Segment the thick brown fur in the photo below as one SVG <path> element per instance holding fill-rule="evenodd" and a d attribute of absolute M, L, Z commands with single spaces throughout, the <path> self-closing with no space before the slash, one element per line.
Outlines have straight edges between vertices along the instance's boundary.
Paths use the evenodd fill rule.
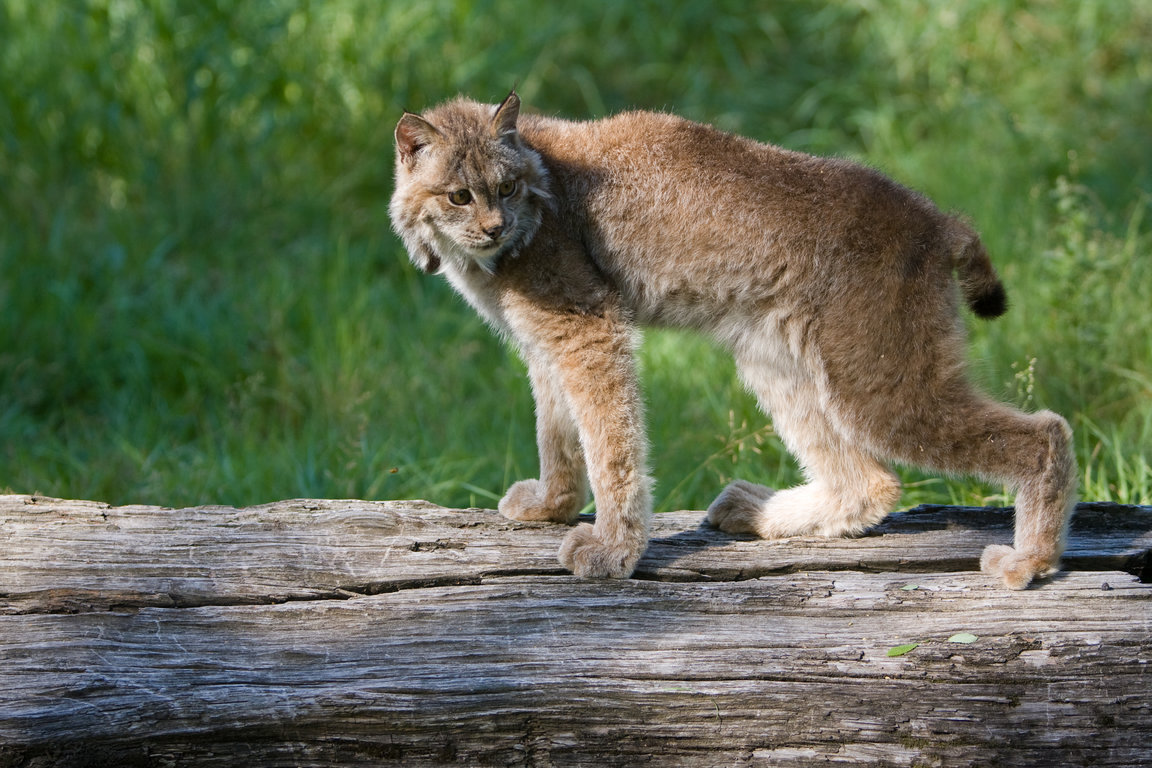
<path fill-rule="evenodd" d="M 887 461 L 1010 482 L 1017 492 L 1015 546 L 989 546 L 981 567 L 1015 589 L 1057 569 L 1075 496 L 1076 475 L 1067 422 L 1051 412 L 1024 414 L 976 392 L 967 380 L 959 297 L 979 316 L 998 316 L 1006 307 L 1004 290 L 977 235 L 966 222 L 941 212 L 927 199 L 860 165 L 787 151 L 665 114 L 632 112 L 588 123 L 521 115 L 515 92 L 498 106 L 458 99 L 419 116 L 405 112 L 397 127 L 396 189 L 389 212 L 415 264 L 427 272 L 441 272 L 493 327 L 516 345 L 528 364 L 536 405 L 541 477 L 513 484 L 498 507 L 511 518 L 574 523 L 590 486 L 597 509 L 595 526 L 579 525 L 565 539 L 558 558 L 579 576 L 628 577 L 646 548 L 651 495 L 642 402 L 633 358 L 639 325 L 689 327 L 709 334 L 734 354 L 739 372 L 805 470 L 807 484 L 779 491 L 742 481 L 731 483 L 708 509 L 708 519 L 723 530 L 772 537 L 856 535 L 884 518 L 900 500 L 900 484 Z"/>

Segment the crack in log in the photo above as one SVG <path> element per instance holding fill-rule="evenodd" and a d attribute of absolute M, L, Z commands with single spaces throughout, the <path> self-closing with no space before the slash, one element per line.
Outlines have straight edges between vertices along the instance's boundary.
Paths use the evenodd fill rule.
<path fill-rule="evenodd" d="M 280 605 L 292 603 L 336 600 L 340 601 L 411 590 L 480 585 L 487 579 L 513 577 L 548 577 L 571 576 L 568 572 L 559 567 L 555 569 L 508 569 L 488 571 L 476 576 L 450 576 L 342 585 L 305 594 L 244 595 L 184 593 L 175 590 L 162 593 L 132 593 L 74 589 L 56 589 L 22 594 L 0 593 L 0 615 L 68 615 L 86 613 L 133 613 L 146 608 L 175 609 Z"/>
<path fill-rule="evenodd" d="M 568 571 L 558 567 L 496 569 L 469 576 L 458 575 L 340 585 L 303 594 L 242 595 L 186 593 L 175 590 L 152 593 L 132 593 L 66 588 L 44 590 L 32 593 L 0 593 L 0 615 L 37 614 L 59 615 L 108 612 L 134 612 L 144 608 L 176 609 L 249 606 L 350 599 L 411 590 L 480 585 L 489 579 L 516 577 L 572 577 Z M 800 574 L 811 570 L 800 566 L 721 570 L 705 573 L 694 569 L 656 565 L 645 568 L 643 561 L 630 580 L 663 583 L 736 583 L 770 577 Z M 974 572 L 979 564 L 967 558 L 930 563 L 858 563 L 841 567 L 825 565 L 821 571 L 847 573 L 936 574 Z M 1114 569 L 1133 575 L 1142 583 L 1152 583 L 1152 550 L 1144 550 L 1127 558 L 1122 564 L 1099 562 L 1098 558 L 1074 558 L 1064 563 L 1064 571 L 1083 572 Z"/>

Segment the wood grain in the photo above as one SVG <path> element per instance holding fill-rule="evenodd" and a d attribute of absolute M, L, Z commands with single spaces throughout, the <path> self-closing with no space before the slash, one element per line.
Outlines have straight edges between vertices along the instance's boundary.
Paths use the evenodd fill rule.
<path fill-rule="evenodd" d="M 512 522 L 486 510 L 448 510 L 422 502 L 294 501 L 241 510 L 220 507 L 171 510 L 9 496 L 0 499 L 0 766 L 326 766 L 359 766 L 1148 765 L 1152 760 L 1152 709 L 1147 668 L 1152 655 L 1152 584 L 1143 583 L 1152 542 L 1152 508 L 1082 504 L 1071 536 L 1067 571 L 1025 592 L 1007 592 L 974 569 L 983 545 L 1010 539 L 1010 511 L 925 507 L 894 516 L 870 535 L 851 540 L 744 541 L 701 526 L 702 513 L 662 514 L 637 578 L 618 582 L 584 581 L 565 574 L 553 560 L 565 527 Z M 906 656 L 888 657 L 889 647 L 918 642 Z M 978 636 L 972 644 L 948 642 L 959 631 Z"/>

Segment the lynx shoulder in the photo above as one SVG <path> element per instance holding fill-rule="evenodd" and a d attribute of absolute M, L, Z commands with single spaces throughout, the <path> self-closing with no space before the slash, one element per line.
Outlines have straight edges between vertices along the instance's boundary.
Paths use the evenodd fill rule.
<path fill-rule="evenodd" d="M 1015 545 L 988 547 L 981 566 L 1015 589 L 1057 569 L 1074 500 L 1076 475 L 1067 423 L 1053 412 L 1021 413 L 974 390 L 966 377 L 961 301 L 983 318 L 1005 311 L 1005 291 L 977 235 L 966 222 L 942 212 L 926 198 L 861 165 L 793 152 L 661 113 L 629 112 L 598 121 L 577 122 L 519 114 L 520 101 L 514 92 L 497 106 L 459 99 L 418 115 L 405 112 L 396 128 L 396 187 L 389 214 L 414 263 L 425 272 L 439 272 L 525 357 L 536 403 L 540 477 L 511 485 L 498 508 L 511 518 L 573 523 L 590 490 L 598 510 L 595 525 L 579 525 L 568 534 L 558 555 L 565 566 L 584 577 L 626 577 L 645 550 L 651 503 L 643 412 L 633 357 L 638 325 L 687 326 L 709 334 L 733 354 L 740 375 L 804 468 L 808 483 L 781 491 L 739 480 L 724 488 L 707 512 L 713 526 L 766 537 L 854 535 L 877 523 L 898 504 L 901 490 L 890 461 L 1005 481 L 1018 491 Z"/>

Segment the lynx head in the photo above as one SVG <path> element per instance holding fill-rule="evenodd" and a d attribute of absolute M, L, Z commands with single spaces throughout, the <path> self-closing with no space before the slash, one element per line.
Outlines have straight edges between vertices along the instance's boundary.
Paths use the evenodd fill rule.
<path fill-rule="evenodd" d="M 540 224 L 542 202 L 549 197 L 547 173 L 538 154 L 524 144 L 516 127 L 520 102 L 514 91 L 497 107 L 460 99 L 443 105 L 421 116 L 405 112 L 395 129 L 396 151 L 396 188 L 389 207 L 394 230 L 401 236 L 414 263 L 425 272 L 436 272 L 445 259 L 462 269 L 473 263 L 491 273 L 501 255 L 513 255 L 532 238 Z"/>

